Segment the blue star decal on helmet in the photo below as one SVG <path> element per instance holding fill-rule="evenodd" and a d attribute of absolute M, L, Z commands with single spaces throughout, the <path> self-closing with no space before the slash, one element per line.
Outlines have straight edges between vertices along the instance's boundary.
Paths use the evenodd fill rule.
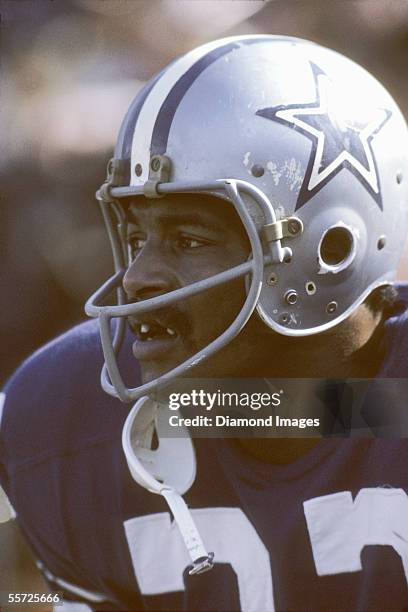
<path fill-rule="evenodd" d="M 296 204 L 296 211 L 304 205 L 343 169 L 349 170 L 360 182 L 373 198 L 382 211 L 383 207 L 377 165 L 371 144 L 372 140 L 388 120 L 392 113 L 388 110 L 379 108 L 374 114 L 358 123 L 347 121 L 347 105 L 343 110 L 331 81 L 325 73 L 316 64 L 310 63 L 314 78 L 316 90 L 316 101 L 311 103 L 286 105 L 261 109 L 256 112 L 257 115 L 290 126 L 303 134 L 312 141 L 312 150 Z"/>

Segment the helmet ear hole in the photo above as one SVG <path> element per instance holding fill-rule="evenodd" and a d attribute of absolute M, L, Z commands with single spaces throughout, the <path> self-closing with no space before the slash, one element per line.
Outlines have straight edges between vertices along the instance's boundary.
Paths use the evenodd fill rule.
<path fill-rule="evenodd" d="M 348 259 L 352 256 L 355 247 L 353 234 L 349 228 L 342 226 L 336 226 L 328 229 L 323 236 L 319 246 L 319 258 L 322 263 L 330 267 L 336 267 L 347 262 Z"/>

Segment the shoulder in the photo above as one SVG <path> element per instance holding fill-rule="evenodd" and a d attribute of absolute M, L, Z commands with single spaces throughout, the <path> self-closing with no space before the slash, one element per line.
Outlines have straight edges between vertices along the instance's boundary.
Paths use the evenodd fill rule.
<path fill-rule="evenodd" d="M 25 404 L 28 400 L 35 403 L 37 399 L 62 402 L 74 393 L 79 391 L 79 385 L 84 379 L 90 377 L 102 367 L 103 359 L 102 351 L 98 341 L 98 327 L 96 322 L 91 321 L 77 326 L 45 345 L 24 361 L 7 383 L 4 390 L 8 402 L 12 401 L 17 405 Z"/>
<path fill-rule="evenodd" d="M 5 386 L 3 411 L 0 415 L 0 429 L 3 451 L 15 465 L 43 457 L 45 453 L 60 454 L 79 446 L 89 444 L 117 434 L 130 407 L 103 393 L 100 383 L 100 374 L 104 359 L 100 344 L 98 322 L 90 321 L 75 327 L 38 350 L 22 364 Z M 124 358 L 127 367 L 137 371 L 136 361 Z"/>
<path fill-rule="evenodd" d="M 384 328 L 385 352 L 386 354 L 380 374 L 380 376 L 385 378 L 392 377 L 398 378 L 403 377 L 408 377 L 408 283 L 400 283 L 395 285 L 399 295 L 399 299 L 396 305 L 394 313 L 385 321 Z"/>
<path fill-rule="evenodd" d="M 400 282 L 395 284 L 395 287 L 398 293 L 398 297 L 397 302 L 395 306 L 395 310 L 386 322 L 389 327 L 399 327 L 403 326 L 406 327 L 408 332 L 408 282 Z"/>
<path fill-rule="evenodd" d="M 399 306 L 397 314 L 401 315 L 405 315 L 405 318 L 407 318 L 408 302 L 408 281 L 402 281 L 404 282 L 399 282 L 395 284 L 395 288 L 397 289 L 399 298 Z"/>

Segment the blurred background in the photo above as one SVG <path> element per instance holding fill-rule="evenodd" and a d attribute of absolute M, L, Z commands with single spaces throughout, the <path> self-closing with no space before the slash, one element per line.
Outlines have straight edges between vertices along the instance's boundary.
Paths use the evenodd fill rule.
<path fill-rule="evenodd" d="M 245 0 L 1 0 L 2 26 L 2 90 L 1 136 L 3 153 L 0 162 L 2 193 L 0 239 L 2 257 L 0 266 L 1 306 L 0 336 L 2 340 L 0 384 L 32 350 L 74 323 L 84 319 L 83 302 L 111 271 L 110 253 L 94 195 L 96 188 L 104 181 L 106 164 L 111 155 L 121 120 L 130 102 L 144 82 L 176 56 L 199 44 L 218 37 L 246 33 L 267 33 L 286 34 L 311 39 L 340 51 L 362 64 L 385 84 L 408 115 L 408 0 L 273 0 L 267 1 Z"/>
<path fill-rule="evenodd" d="M 2 50 L 1 126 L 2 154 L 0 161 L 2 193 L 0 234 L 1 256 L 0 272 L 1 294 L 0 336 L 2 340 L 0 383 L 4 380 L 32 350 L 73 324 L 84 319 L 83 302 L 111 271 L 110 253 L 94 195 L 96 188 L 104 181 L 106 164 L 111 155 L 120 122 L 132 99 L 147 80 L 176 56 L 199 44 L 221 36 L 262 33 L 285 34 L 310 39 L 340 51 L 363 65 L 384 83 L 408 116 L 408 0 L 401 0 L 1 0 Z M 16 589 L 10 571 L 14 554 L 6 547 L 8 535 L 4 532 L 0 542 L 0 582 Z M 399 277 L 407 277 L 408 258 L 404 258 Z"/>

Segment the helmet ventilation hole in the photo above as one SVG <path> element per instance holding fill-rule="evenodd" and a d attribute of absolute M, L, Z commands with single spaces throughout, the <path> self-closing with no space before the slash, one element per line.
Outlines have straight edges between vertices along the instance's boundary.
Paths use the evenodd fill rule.
<path fill-rule="evenodd" d="M 311 281 L 308 281 L 305 286 L 307 294 L 309 295 L 313 295 L 315 294 L 317 289 L 315 283 Z"/>
<path fill-rule="evenodd" d="M 135 172 L 136 176 L 140 177 L 142 173 L 142 165 L 139 163 L 138 162 L 135 166 Z"/>
<path fill-rule="evenodd" d="M 284 312 L 284 314 L 283 312 L 279 318 L 279 322 L 284 325 L 288 325 L 290 321 L 290 316 L 288 313 Z"/>
<path fill-rule="evenodd" d="M 400 171 L 398 172 L 397 172 L 396 176 L 396 180 L 397 184 L 401 184 L 403 180 L 403 175 L 401 171 Z"/>
<path fill-rule="evenodd" d="M 352 232 L 348 228 L 341 226 L 336 226 L 327 230 L 322 239 L 320 244 L 319 255 L 321 262 L 327 266 L 332 267 L 336 267 L 345 262 L 353 254 L 354 240 Z"/>
<path fill-rule="evenodd" d="M 278 277 L 276 273 L 271 273 L 268 277 L 266 281 L 266 282 L 269 286 L 273 286 L 277 284 L 278 282 Z"/>
<path fill-rule="evenodd" d="M 258 178 L 263 176 L 265 171 L 263 166 L 259 165 L 260 164 L 256 164 L 251 168 L 251 172 L 254 177 Z"/>
<path fill-rule="evenodd" d="M 385 247 L 386 243 L 386 236 L 382 235 L 383 236 L 380 236 L 377 242 L 377 248 L 378 250 L 382 250 Z"/>

